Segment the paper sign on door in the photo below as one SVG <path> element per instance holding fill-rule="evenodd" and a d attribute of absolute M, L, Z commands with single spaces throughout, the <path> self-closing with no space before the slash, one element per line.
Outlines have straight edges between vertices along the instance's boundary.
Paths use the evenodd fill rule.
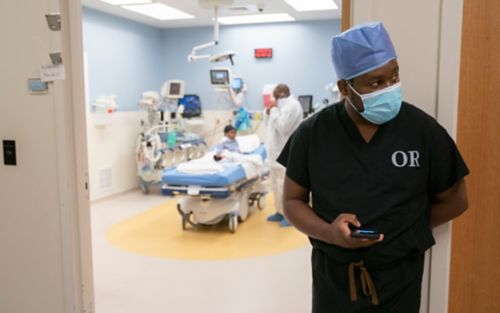
<path fill-rule="evenodd" d="M 55 81 L 60 80 L 64 80 L 65 78 L 65 69 L 63 64 L 58 64 L 54 65 L 42 65 L 40 69 L 40 76 L 42 81 L 45 82 Z"/>

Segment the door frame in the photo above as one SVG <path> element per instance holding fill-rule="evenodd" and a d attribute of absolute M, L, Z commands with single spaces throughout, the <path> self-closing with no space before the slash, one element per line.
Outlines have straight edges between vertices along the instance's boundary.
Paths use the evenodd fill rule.
<path fill-rule="evenodd" d="M 436 112 L 436 119 L 448 132 L 456 141 L 457 130 L 461 55 L 461 44 L 463 5 L 463 0 L 441 0 L 441 24 L 440 43 L 438 77 L 438 90 Z M 430 268 L 429 299 L 428 313 L 437 313 L 448 312 L 449 287 L 451 263 L 451 249 L 452 221 L 435 228 L 433 232 L 436 239 L 436 244 L 430 251 L 431 257 Z"/>
<path fill-rule="evenodd" d="M 61 51 L 66 73 L 66 79 L 58 86 L 61 96 L 58 100 L 58 105 L 63 113 L 60 127 L 57 128 L 57 137 L 66 139 L 58 143 L 58 153 L 59 166 L 65 169 L 66 176 L 59 179 L 59 190 L 72 190 L 69 194 L 60 193 L 60 198 L 63 203 L 67 202 L 68 218 L 61 220 L 61 227 L 66 236 L 63 246 L 63 265 L 65 277 L 65 306 L 67 311 L 73 311 L 79 313 L 95 313 L 94 296 L 90 210 L 88 168 L 87 136 L 85 95 L 83 61 L 82 6 L 81 1 L 65 0 L 58 0 L 61 17 Z"/>
<path fill-rule="evenodd" d="M 65 125 L 71 125 L 73 132 L 73 139 L 64 149 L 64 157 L 70 156 L 74 159 L 67 163 L 76 165 L 76 175 L 74 183 L 76 190 L 72 203 L 76 203 L 77 209 L 71 210 L 69 222 L 62 222 L 65 229 L 70 229 L 71 237 L 69 247 L 65 250 L 64 267 L 71 270 L 73 279 L 71 288 L 74 292 L 73 299 L 66 297 L 68 309 L 73 302 L 77 312 L 95 312 L 94 301 L 90 211 L 90 204 L 88 188 L 88 160 L 86 126 L 86 114 L 83 59 L 82 8 L 81 1 L 60 0 L 61 17 L 67 26 L 62 29 L 62 47 L 67 73 L 65 84 L 65 104 L 71 104 L 70 114 L 65 115 Z M 463 0 L 441 0 L 441 22 L 438 88 L 436 118 L 445 127 L 452 136 L 456 136 L 457 120 L 462 14 Z M 448 293 L 451 247 L 451 222 L 434 229 L 437 243 L 431 250 L 428 297 L 428 313 L 448 312 Z M 348 21 L 352 21 L 351 0 L 343 0 L 343 18 L 348 15 Z M 68 182 L 60 181 L 60 186 Z"/>

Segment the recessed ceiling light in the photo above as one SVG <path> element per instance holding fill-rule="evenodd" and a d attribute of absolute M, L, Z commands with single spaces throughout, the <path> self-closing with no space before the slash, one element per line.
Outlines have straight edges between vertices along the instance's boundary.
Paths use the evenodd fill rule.
<path fill-rule="evenodd" d="M 151 4 L 137 5 L 133 5 L 123 6 L 123 8 L 160 20 L 164 21 L 167 20 L 192 19 L 194 18 L 194 16 L 186 13 L 177 9 L 170 7 L 160 3 L 153 3 Z"/>
<path fill-rule="evenodd" d="M 288 14 L 284 13 L 280 13 L 276 14 L 267 14 L 245 15 L 234 16 L 222 17 L 217 18 L 221 24 L 229 25 L 240 24 L 266 23 L 294 21 L 294 18 Z"/>
<path fill-rule="evenodd" d="M 144 4 L 153 2 L 150 0 L 102 0 L 100 1 L 105 2 L 114 5 L 122 5 L 139 4 Z"/>
<path fill-rule="evenodd" d="M 284 0 L 297 11 L 309 11 L 330 10 L 337 10 L 338 8 L 337 4 L 332 0 Z"/>

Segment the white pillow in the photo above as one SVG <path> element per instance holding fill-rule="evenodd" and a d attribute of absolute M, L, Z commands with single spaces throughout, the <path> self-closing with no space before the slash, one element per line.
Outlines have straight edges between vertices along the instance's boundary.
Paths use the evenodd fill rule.
<path fill-rule="evenodd" d="M 260 146 L 261 142 L 259 137 L 255 134 L 250 134 L 252 135 L 237 136 L 236 139 L 238 143 L 239 148 L 242 153 L 249 153 L 254 151 Z"/>

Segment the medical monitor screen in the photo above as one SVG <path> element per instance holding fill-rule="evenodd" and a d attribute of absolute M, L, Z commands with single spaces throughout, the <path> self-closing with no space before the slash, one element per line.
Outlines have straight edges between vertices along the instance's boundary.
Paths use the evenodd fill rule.
<path fill-rule="evenodd" d="M 181 93 L 181 83 L 176 82 L 172 82 L 171 84 L 170 82 L 169 95 L 176 96 L 180 95 Z"/>
<path fill-rule="evenodd" d="M 185 82 L 181 80 L 168 80 L 170 81 L 166 81 L 162 88 L 161 92 L 163 97 L 169 100 L 173 100 L 181 98 L 184 96 Z"/>
<path fill-rule="evenodd" d="M 303 95 L 298 97 L 298 100 L 302 106 L 303 112 L 307 114 L 312 113 L 312 102 L 313 96 L 311 95 Z"/>
<path fill-rule="evenodd" d="M 211 82 L 212 85 L 229 85 L 229 71 L 227 70 L 210 70 Z"/>
<path fill-rule="evenodd" d="M 243 83 L 241 78 L 234 78 L 232 82 L 232 86 L 231 87 L 235 90 L 239 90 L 243 87 L 242 86 Z"/>

